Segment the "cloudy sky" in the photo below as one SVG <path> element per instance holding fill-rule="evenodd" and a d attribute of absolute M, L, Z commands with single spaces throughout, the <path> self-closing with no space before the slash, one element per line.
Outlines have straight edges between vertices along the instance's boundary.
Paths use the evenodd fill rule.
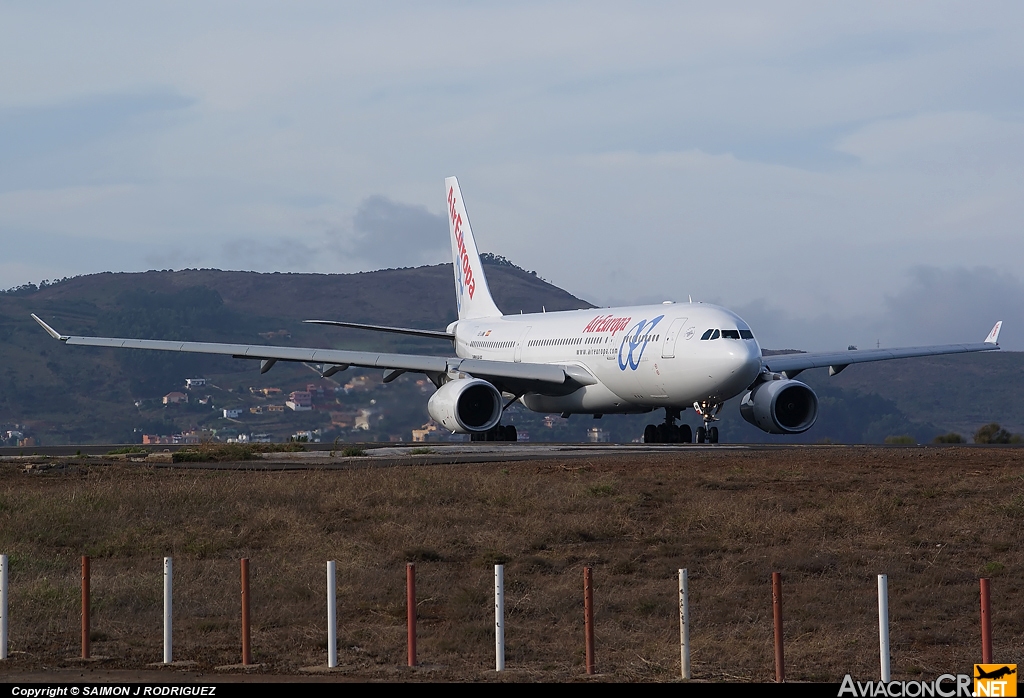
<path fill-rule="evenodd" d="M 0 8 L 0 288 L 84 273 L 194 267 L 289 271 L 348 272 L 449 260 L 443 177 L 458 175 L 480 247 L 507 257 L 577 295 L 602 304 L 692 298 L 731 306 L 749 321 L 765 346 L 817 349 L 979 340 L 1002 317 L 1004 347 L 1024 350 L 1024 4 L 1017 2 L 532 3 L 312 2 L 35 3 L 12 0 Z"/>

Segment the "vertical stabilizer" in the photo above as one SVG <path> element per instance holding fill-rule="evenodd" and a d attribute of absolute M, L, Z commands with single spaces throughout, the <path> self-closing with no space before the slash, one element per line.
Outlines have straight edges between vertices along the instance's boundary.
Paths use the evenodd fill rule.
<path fill-rule="evenodd" d="M 502 314 L 493 301 L 489 291 L 457 178 L 449 177 L 445 180 L 452 249 L 457 303 L 459 319 L 469 319 L 487 317 L 500 317 Z"/>

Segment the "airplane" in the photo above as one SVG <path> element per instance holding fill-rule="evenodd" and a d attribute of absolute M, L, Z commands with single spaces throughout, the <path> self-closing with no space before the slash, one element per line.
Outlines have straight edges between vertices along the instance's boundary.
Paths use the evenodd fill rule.
<path fill-rule="evenodd" d="M 1005 665 L 990 672 L 983 670 L 980 665 L 975 665 L 976 675 L 974 678 L 979 679 L 999 679 L 1017 673 L 1015 668 L 1011 669 L 1009 665 Z"/>
<path fill-rule="evenodd" d="M 800 434 L 811 428 L 817 419 L 818 401 L 813 389 L 794 378 L 804 370 L 827 367 L 833 377 L 851 364 L 903 358 L 998 350 L 999 320 L 982 343 L 764 356 L 750 326 L 732 311 L 710 304 L 695 302 L 505 315 L 492 300 L 457 177 L 445 179 L 458 317 L 444 331 L 382 326 L 336 320 L 308 320 L 304 322 L 425 337 L 451 342 L 456 357 L 311 348 L 74 336 L 62 335 L 33 313 L 32 317 L 54 338 L 71 345 L 217 354 L 259 361 L 262 374 L 279 361 L 314 363 L 324 378 L 353 367 L 382 369 L 385 384 L 405 373 L 424 374 L 436 387 L 426 406 L 431 418 L 453 433 L 470 434 L 473 441 L 516 441 L 515 425 L 501 425 L 502 414 L 515 402 L 541 413 L 606 415 L 664 411 L 663 421 L 645 426 L 644 443 L 718 443 L 717 417 L 725 401 L 741 394 L 741 418 L 770 434 Z M 703 421 L 694 433 L 688 425 L 675 424 L 690 406 Z"/>

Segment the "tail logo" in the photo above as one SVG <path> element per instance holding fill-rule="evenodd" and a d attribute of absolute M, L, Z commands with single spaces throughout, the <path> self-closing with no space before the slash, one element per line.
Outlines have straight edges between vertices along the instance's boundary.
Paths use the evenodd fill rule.
<path fill-rule="evenodd" d="M 661 315 L 649 321 L 641 320 L 628 331 L 622 341 L 618 354 L 618 365 L 621 371 L 625 371 L 627 367 L 633 370 L 637 370 L 648 342 L 652 340 L 651 332 L 665 315 Z"/>
<path fill-rule="evenodd" d="M 461 271 L 460 278 L 460 296 L 464 278 L 464 287 L 472 301 L 475 290 L 475 281 L 469 256 L 465 245 L 461 214 L 457 212 L 455 202 L 454 189 L 449 187 L 448 200 L 450 216 L 458 249 L 459 263 L 457 267 L 457 272 Z"/>

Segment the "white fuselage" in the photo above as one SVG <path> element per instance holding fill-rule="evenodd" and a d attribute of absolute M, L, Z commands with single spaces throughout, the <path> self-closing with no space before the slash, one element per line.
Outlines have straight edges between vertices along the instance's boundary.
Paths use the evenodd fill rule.
<path fill-rule="evenodd" d="M 460 357 L 516 362 L 566 364 L 583 368 L 598 381 L 566 395 L 525 394 L 521 400 L 529 409 L 544 412 L 601 413 L 641 412 L 663 407 L 685 408 L 696 402 L 720 403 L 743 392 L 761 371 L 761 351 L 747 324 L 730 310 L 701 303 L 668 303 L 658 305 L 531 314 L 460 320 L 453 324 L 456 352 Z"/>

